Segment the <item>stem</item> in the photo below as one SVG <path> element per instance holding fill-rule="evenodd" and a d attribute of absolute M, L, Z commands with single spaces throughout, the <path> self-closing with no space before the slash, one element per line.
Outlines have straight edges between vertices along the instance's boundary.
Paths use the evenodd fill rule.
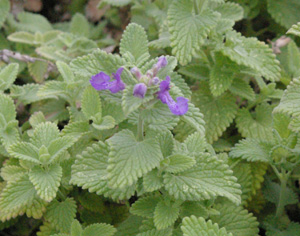
<path fill-rule="evenodd" d="M 199 13 L 199 7 L 197 3 L 197 0 L 194 0 L 194 7 L 196 15 L 200 14 Z"/>
<path fill-rule="evenodd" d="M 144 124 L 141 113 L 141 110 L 139 110 L 138 126 L 137 129 L 138 141 L 143 141 L 144 135 Z"/>
<path fill-rule="evenodd" d="M 284 210 L 284 203 L 286 196 L 286 190 L 288 177 L 285 172 L 283 172 L 280 179 L 281 183 L 280 190 L 279 202 L 276 211 L 276 215 L 275 215 L 277 218 L 281 216 L 283 214 Z"/>

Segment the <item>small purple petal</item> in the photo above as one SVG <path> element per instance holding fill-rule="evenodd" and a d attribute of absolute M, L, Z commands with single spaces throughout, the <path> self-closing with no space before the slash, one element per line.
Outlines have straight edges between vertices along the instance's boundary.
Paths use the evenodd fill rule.
<path fill-rule="evenodd" d="M 136 84 L 134 87 L 133 92 L 133 96 L 140 98 L 144 98 L 147 91 L 147 86 L 143 83 L 138 83 L 140 84 Z"/>
<path fill-rule="evenodd" d="M 159 56 L 158 62 L 155 64 L 154 65 L 152 69 L 153 71 L 153 76 L 156 76 L 159 70 L 166 66 L 168 63 L 167 59 L 165 58 L 167 57 L 162 56 L 160 58 Z"/>
<path fill-rule="evenodd" d="M 105 73 L 103 72 L 101 72 L 97 74 L 93 76 L 92 75 L 90 82 L 93 87 L 97 90 L 103 90 L 108 89 L 110 77 Z"/>
<path fill-rule="evenodd" d="M 168 104 L 169 107 L 171 112 L 176 115 L 184 115 L 188 110 L 188 101 L 190 101 L 186 98 L 182 97 L 177 97 L 177 103 L 174 102 L 175 104 L 172 103 L 172 105 L 170 104 Z"/>
<path fill-rule="evenodd" d="M 168 75 L 165 80 L 161 81 L 160 85 L 160 89 L 159 94 L 165 93 L 165 92 L 170 90 L 170 78 Z"/>
<path fill-rule="evenodd" d="M 113 72 L 113 75 L 114 79 L 118 80 L 116 81 L 121 81 L 121 76 L 122 72 L 124 69 L 125 68 L 121 67 L 116 71 L 115 75 Z"/>
<path fill-rule="evenodd" d="M 134 75 L 139 81 L 142 76 L 141 72 L 140 71 L 137 67 L 134 67 L 130 70 L 133 75 Z"/>
<path fill-rule="evenodd" d="M 149 84 L 150 86 L 157 85 L 159 84 L 160 80 L 158 77 L 154 77 L 150 79 Z"/>

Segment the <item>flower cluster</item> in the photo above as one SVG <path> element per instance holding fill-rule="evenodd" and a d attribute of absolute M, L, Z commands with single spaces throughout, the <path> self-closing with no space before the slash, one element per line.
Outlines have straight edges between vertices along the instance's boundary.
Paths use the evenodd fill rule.
<path fill-rule="evenodd" d="M 161 56 L 156 64 L 153 65 L 152 69 L 147 71 L 146 75 L 143 75 L 137 67 L 133 67 L 130 72 L 135 76 L 139 83 L 134 86 L 133 92 L 133 96 L 143 99 L 147 93 L 148 87 L 155 86 L 159 85 L 160 90 L 157 94 L 157 98 L 161 100 L 162 103 L 167 104 L 171 112 L 175 115 L 184 115 L 188 110 L 188 99 L 183 97 L 177 97 L 175 102 L 171 96 L 169 92 L 170 88 L 170 83 L 171 79 L 168 75 L 165 80 L 161 81 L 157 76 L 158 72 L 169 63 L 166 58 L 167 57 Z M 111 80 L 110 76 L 103 72 L 101 72 L 91 77 L 90 84 L 97 90 L 108 90 L 112 92 L 112 93 L 116 93 L 124 89 L 125 89 L 125 85 L 121 79 L 123 69 L 121 66 L 113 76 L 113 79 Z"/>

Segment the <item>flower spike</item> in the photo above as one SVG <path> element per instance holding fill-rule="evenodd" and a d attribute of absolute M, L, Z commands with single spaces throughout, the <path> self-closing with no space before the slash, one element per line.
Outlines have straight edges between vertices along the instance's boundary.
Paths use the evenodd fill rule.
<path fill-rule="evenodd" d="M 167 75 L 166 80 L 160 82 L 160 90 L 158 93 L 158 98 L 163 102 L 161 103 L 167 104 L 171 112 L 175 115 L 184 115 L 188 110 L 188 99 L 183 97 L 177 97 L 176 100 L 178 102 L 175 102 L 169 93 L 170 87 L 170 77 L 168 76 Z"/>
<path fill-rule="evenodd" d="M 111 80 L 110 76 L 103 72 L 101 72 L 91 77 L 90 84 L 97 90 L 110 90 L 111 93 L 116 93 L 120 91 L 125 89 L 125 85 L 121 79 L 121 75 L 124 68 L 121 67 L 116 71 L 117 72 L 112 74 L 114 79 L 113 81 L 109 81 Z"/>

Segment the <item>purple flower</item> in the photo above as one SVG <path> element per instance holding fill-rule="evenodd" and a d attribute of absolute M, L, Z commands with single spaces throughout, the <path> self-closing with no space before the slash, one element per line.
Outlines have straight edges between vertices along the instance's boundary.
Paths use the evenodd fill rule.
<path fill-rule="evenodd" d="M 140 84 L 136 84 L 134 87 L 133 92 L 133 96 L 140 98 L 144 98 L 147 91 L 147 86 L 143 83 L 138 83 Z"/>
<path fill-rule="evenodd" d="M 121 74 L 124 68 L 121 67 L 116 71 L 117 72 L 112 74 L 115 80 L 111 81 L 109 80 L 111 79 L 110 76 L 103 72 L 101 72 L 91 77 L 90 84 L 97 90 L 110 90 L 112 94 L 113 93 L 116 93 L 124 89 L 125 89 L 125 85 L 121 79 Z"/>
<path fill-rule="evenodd" d="M 160 83 L 160 90 L 158 93 L 158 98 L 163 102 L 161 103 L 167 104 L 171 112 L 175 115 L 184 115 L 188 110 L 188 99 L 183 97 L 177 97 L 177 102 L 175 102 L 169 93 L 170 87 L 170 78 L 168 75 L 165 80 Z"/>
<path fill-rule="evenodd" d="M 157 77 L 154 77 L 149 80 L 149 85 L 151 86 L 158 85 L 160 81 L 161 80 Z"/>
<path fill-rule="evenodd" d="M 161 69 L 167 65 L 168 63 L 168 62 L 165 56 L 160 56 L 162 57 L 159 57 L 158 61 L 153 67 L 153 76 L 157 76 L 156 75 L 160 69 Z"/>
<path fill-rule="evenodd" d="M 135 75 L 135 76 L 139 81 L 140 79 L 142 76 L 142 75 L 140 71 L 137 67 L 134 67 L 130 70 L 133 75 Z"/>

